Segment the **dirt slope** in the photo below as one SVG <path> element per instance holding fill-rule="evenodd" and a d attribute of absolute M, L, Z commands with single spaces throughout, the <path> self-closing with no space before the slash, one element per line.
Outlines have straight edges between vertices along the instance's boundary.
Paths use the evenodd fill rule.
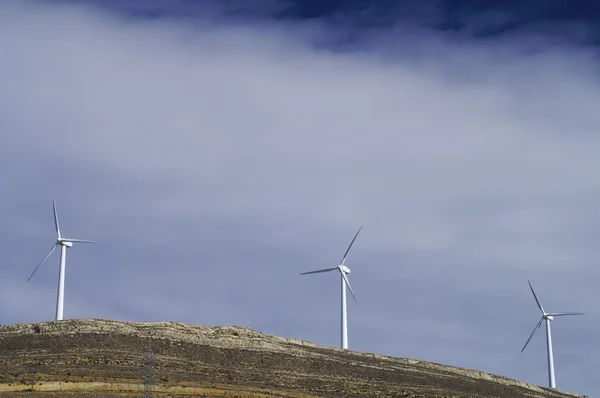
<path fill-rule="evenodd" d="M 187 397 L 191 396 L 222 397 L 345 397 L 573 397 L 577 396 L 481 372 L 420 361 L 344 351 L 320 346 L 302 341 L 263 334 L 247 328 L 195 326 L 172 322 L 150 323 L 123 322 L 93 319 L 81 319 L 56 322 L 0 326 L 0 397 L 24 396 L 41 397 L 141 397 L 144 393 L 154 397 Z"/>

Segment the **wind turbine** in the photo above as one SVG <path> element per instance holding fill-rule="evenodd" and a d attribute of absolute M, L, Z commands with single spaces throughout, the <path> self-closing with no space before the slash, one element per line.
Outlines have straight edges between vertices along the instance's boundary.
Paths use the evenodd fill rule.
<path fill-rule="evenodd" d="M 57 246 L 61 246 L 60 267 L 58 285 L 56 313 L 56 320 L 63 320 L 64 294 L 65 267 L 66 253 L 66 249 L 72 247 L 74 243 L 97 243 L 99 242 L 88 240 L 63 238 L 61 235 L 57 213 L 56 204 L 55 200 L 53 199 L 54 220 L 57 237 L 56 241 L 42 260 L 33 271 L 27 281 L 29 281 L 40 267 L 53 253 Z"/>
<path fill-rule="evenodd" d="M 347 274 L 351 273 L 351 271 L 345 264 L 349 252 L 356 239 L 363 227 L 361 226 L 355 235 L 347 249 L 339 266 L 302 273 L 299 275 L 303 275 L 328 272 L 339 270 L 341 277 L 341 343 L 342 349 L 348 349 L 347 324 L 347 315 L 346 292 L 346 286 L 349 290 L 356 303 L 357 301 L 351 287 Z"/>
<path fill-rule="evenodd" d="M 521 351 L 521 354 L 540 327 L 544 320 L 546 323 L 547 351 L 549 384 L 550 388 L 556 388 L 555 379 L 554 365 L 552 343 L 550 322 L 557 316 L 583 315 L 583 313 L 574 312 L 552 313 L 546 313 L 530 282 L 528 281 L 530 287 L 537 304 L 542 314 L 541 318 L 535 327 Z"/>

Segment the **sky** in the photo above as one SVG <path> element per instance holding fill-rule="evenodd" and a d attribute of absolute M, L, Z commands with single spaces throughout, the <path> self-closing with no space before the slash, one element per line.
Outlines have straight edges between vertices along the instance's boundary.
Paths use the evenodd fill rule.
<path fill-rule="evenodd" d="M 67 253 L 65 317 L 247 326 L 260 331 L 337 347 L 340 343 L 340 282 L 337 273 L 300 276 L 301 272 L 337 265 L 357 229 L 364 224 L 346 263 L 358 302 L 348 301 L 350 349 L 482 370 L 536 384 L 548 383 L 543 329 L 521 354 L 520 350 L 541 316 L 526 281 L 530 280 L 547 311 L 584 311 L 586 315 L 552 321 L 557 388 L 592 396 L 600 394 L 596 380 L 600 354 L 595 338 L 600 327 L 600 314 L 596 311 L 600 229 L 595 219 L 600 195 L 599 121 L 598 29 L 600 6 L 582 1 L 568 8 L 565 1 L 483 2 L 467 7 L 456 1 L 255 1 L 177 1 L 7 0 L 0 2 L 0 180 L 2 184 L 0 238 L 0 324 L 49 321 L 54 318 L 59 259 L 57 252 L 28 283 L 29 275 L 55 240 L 51 199 L 56 198 L 63 236 L 99 240 L 99 245 L 77 245 Z"/>

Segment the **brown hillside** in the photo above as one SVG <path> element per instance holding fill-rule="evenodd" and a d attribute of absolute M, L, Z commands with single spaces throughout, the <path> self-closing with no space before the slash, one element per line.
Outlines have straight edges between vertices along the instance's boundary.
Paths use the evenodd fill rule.
<path fill-rule="evenodd" d="M 172 322 L 150 323 L 121 322 L 106 320 L 82 319 L 46 323 L 0 326 L 0 397 L 141 397 L 144 393 L 154 397 L 294 397 L 298 398 L 321 397 L 531 397 L 573 397 L 577 396 L 481 372 L 420 361 L 359 353 L 324 347 L 302 341 L 263 334 L 247 328 L 195 326 Z"/>

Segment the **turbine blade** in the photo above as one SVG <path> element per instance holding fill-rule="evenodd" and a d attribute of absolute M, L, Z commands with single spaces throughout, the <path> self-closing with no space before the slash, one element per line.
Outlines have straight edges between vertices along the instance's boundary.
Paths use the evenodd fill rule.
<path fill-rule="evenodd" d="M 338 269 L 338 267 L 332 267 L 330 268 L 322 269 L 314 271 L 306 272 L 299 274 L 301 275 L 314 274 L 319 273 L 330 272 L 334 270 Z"/>
<path fill-rule="evenodd" d="M 59 224 L 56 206 L 56 202 L 54 198 L 53 200 L 53 204 L 54 216 L 55 227 L 57 234 L 58 239 L 61 239 L 60 229 Z"/>
<path fill-rule="evenodd" d="M 41 265 L 47 260 L 54 251 L 56 248 L 58 244 L 56 243 L 55 243 L 48 252 L 42 260 L 36 267 L 30 276 L 27 281 L 29 281 L 33 276 Z"/>
<path fill-rule="evenodd" d="M 361 231 L 363 227 L 364 226 L 361 226 L 355 235 L 347 249 L 340 264 L 343 265 L 344 265 L 349 252 L 357 237 Z"/>
<path fill-rule="evenodd" d="M 527 341 L 523 347 L 521 351 L 521 353 L 523 352 L 526 347 L 533 337 L 540 327 L 544 319 L 542 317 L 535 327 L 533 331 L 529 337 Z"/>
<path fill-rule="evenodd" d="M 550 313 L 546 315 L 555 316 L 561 316 L 578 315 L 584 315 L 584 313 L 574 312 L 565 312 L 561 313 Z"/>
<path fill-rule="evenodd" d="M 349 280 L 346 275 L 342 270 L 341 272 L 342 278 L 343 278 L 351 294 L 354 299 L 354 300 L 357 304 L 357 301 L 350 284 Z"/>
<path fill-rule="evenodd" d="M 538 298 L 530 282 L 528 281 L 530 287 L 537 304 L 539 308 L 543 314 L 546 314 L 539 299 Z"/>
<path fill-rule="evenodd" d="M 90 240 L 74 239 L 69 239 L 65 238 L 64 241 L 76 243 L 93 243 L 97 244 L 99 242 Z"/>

